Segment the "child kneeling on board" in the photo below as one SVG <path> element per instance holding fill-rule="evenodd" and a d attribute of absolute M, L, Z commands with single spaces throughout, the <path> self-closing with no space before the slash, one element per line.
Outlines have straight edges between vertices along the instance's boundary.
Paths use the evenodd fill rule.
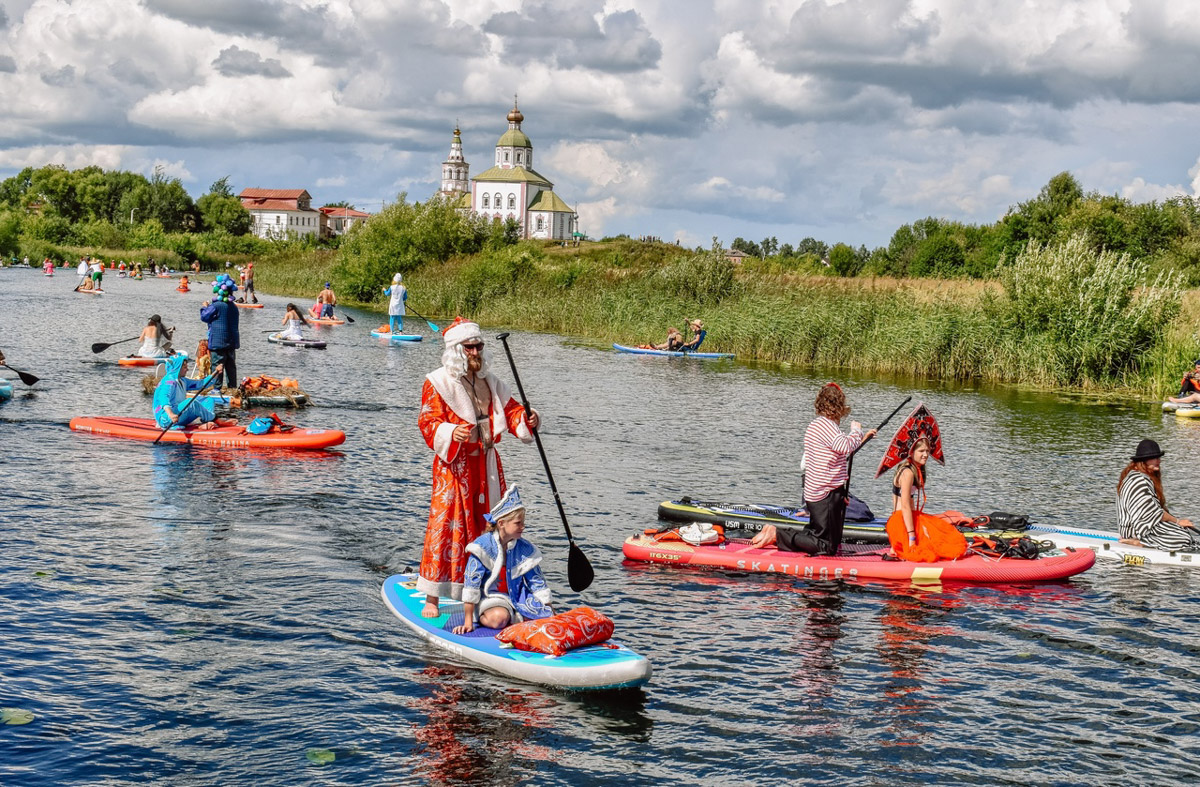
<path fill-rule="evenodd" d="M 552 616 L 551 593 L 540 568 L 541 555 L 537 547 L 522 537 L 525 521 L 525 506 L 521 500 L 517 486 L 512 485 L 484 519 L 488 522 L 488 530 L 467 546 L 468 557 L 463 585 L 464 622 L 453 630 L 455 634 L 469 633 L 479 626 L 500 629 L 517 622 Z"/>

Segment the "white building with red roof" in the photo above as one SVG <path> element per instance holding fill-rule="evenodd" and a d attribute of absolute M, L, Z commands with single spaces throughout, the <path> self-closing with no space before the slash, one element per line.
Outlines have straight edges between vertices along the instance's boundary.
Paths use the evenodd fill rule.
<path fill-rule="evenodd" d="M 349 231 L 352 227 L 367 220 L 371 214 L 349 207 L 324 206 L 318 209 L 322 216 L 322 231 L 325 236 L 331 236 L 342 235 Z"/>
<path fill-rule="evenodd" d="M 311 196 L 305 189 L 260 189 L 246 188 L 238 197 L 252 217 L 252 233 L 265 239 L 312 236 L 320 238 L 322 214 L 311 206 Z"/>

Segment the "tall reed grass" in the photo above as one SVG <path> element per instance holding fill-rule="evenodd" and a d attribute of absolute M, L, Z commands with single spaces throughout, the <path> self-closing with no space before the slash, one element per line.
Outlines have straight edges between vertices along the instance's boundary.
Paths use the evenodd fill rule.
<path fill-rule="evenodd" d="M 709 335 L 704 348 L 737 353 L 740 358 L 947 380 L 974 380 L 1061 389 L 1116 390 L 1161 395 L 1171 391 L 1200 348 L 1200 295 L 1184 296 L 1177 276 L 1148 277 L 1145 266 L 1124 256 L 1088 251 L 1085 239 L 1054 247 L 1030 246 L 993 282 L 834 278 L 807 275 L 761 276 L 739 270 L 720 255 L 667 248 L 655 250 L 650 262 L 631 241 L 587 245 L 575 253 L 530 242 L 423 266 L 405 275 L 411 304 L 428 317 L 469 316 L 487 325 L 554 332 L 628 344 L 663 340 L 669 324 L 681 328 L 686 318 L 703 318 Z M 334 268 L 332 254 L 310 253 L 260 262 L 256 282 L 262 290 L 303 297 L 315 294 Z"/>

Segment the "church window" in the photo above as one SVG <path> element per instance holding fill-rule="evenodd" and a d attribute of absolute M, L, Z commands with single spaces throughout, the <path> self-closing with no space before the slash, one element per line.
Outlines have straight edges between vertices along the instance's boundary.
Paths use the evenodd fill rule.
<path fill-rule="evenodd" d="M 482 208 L 486 209 L 490 207 L 489 200 L 489 195 L 484 194 L 482 198 Z"/>
<path fill-rule="evenodd" d="M 522 161 L 522 153 L 518 150 L 515 155 L 516 155 L 516 163 L 520 164 Z"/>
<path fill-rule="evenodd" d="M 543 223 L 543 217 L 539 216 L 537 219 L 536 226 L 537 231 L 539 232 L 543 231 L 544 224 Z"/>
<path fill-rule="evenodd" d="M 506 151 L 504 154 L 504 161 L 507 162 L 509 161 L 509 153 Z"/>
<path fill-rule="evenodd" d="M 494 207 L 499 210 L 502 206 L 502 197 L 500 193 L 496 193 L 494 196 Z"/>
<path fill-rule="evenodd" d="M 516 208 L 516 200 L 515 195 L 510 194 L 508 197 L 508 208 L 511 210 Z"/>

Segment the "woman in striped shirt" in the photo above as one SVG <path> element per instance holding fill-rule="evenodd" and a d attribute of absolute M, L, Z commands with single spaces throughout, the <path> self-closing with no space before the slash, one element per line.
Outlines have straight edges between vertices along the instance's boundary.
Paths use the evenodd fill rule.
<path fill-rule="evenodd" d="M 804 501 L 810 520 L 804 529 L 788 528 L 779 531 L 773 526 L 767 525 L 752 541 L 753 546 L 764 547 L 773 545 L 783 551 L 804 552 L 814 555 L 835 555 L 841 543 L 846 511 L 848 468 L 848 458 L 862 443 L 877 434 L 875 429 L 864 431 L 860 422 L 852 421 L 849 435 L 841 431 L 840 423 L 850 412 L 844 393 L 836 383 L 830 382 L 821 388 L 815 402 L 817 417 L 809 425 L 804 436 Z"/>
<path fill-rule="evenodd" d="M 1163 454 L 1156 441 L 1145 439 L 1139 443 L 1134 456 L 1122 472 L 1118 482 L 1117 512 L 1122 543 L 1170 551 L 1191 548 L 1196 542 L 1197 527 L 1189 520 L 1176 517 L 1167 511 L 1161 479 L 1160 459 Z"/>

